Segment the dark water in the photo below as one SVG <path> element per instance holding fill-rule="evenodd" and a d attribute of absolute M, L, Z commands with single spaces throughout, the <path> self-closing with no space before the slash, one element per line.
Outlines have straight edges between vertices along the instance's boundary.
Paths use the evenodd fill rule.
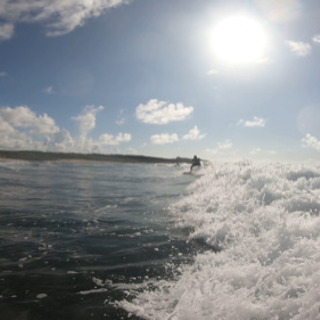
<path fill-rule="evenodd" d="M 131 315 L 116 305 L 117 300 L 130 299 L 123 289 L 144 282 L 147 278 L 166 279 L 173 277 L 177 264 L 187 262 L 192 247 L 186 246 L 183 232 L 174 230 L 172 218 L 168 213 L 168 205 L 180 198 L 186 187 L 194 178 L 180 174 L 184 170 L 173 166 L 90 163 L 54 163 L 2 162 L 0 166 L 0 312 L 2 320 L 126 319 Z M 140 319 L 132 315 L 131 319 Z"/>

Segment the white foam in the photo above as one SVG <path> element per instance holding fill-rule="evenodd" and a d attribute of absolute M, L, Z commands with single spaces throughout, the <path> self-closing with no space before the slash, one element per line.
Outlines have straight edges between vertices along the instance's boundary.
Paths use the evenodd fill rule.
<path fill-rule="evenodd" d="M 42 299 L 47 297 L 47 294 L 45 293 L 41 293 L 37 294 L 36 298 L 38 299 Z"/>
<path fill-rule="evenodd" d="M 109 291 L 108 289 L 104 288 L 100 288 L 98 289 L 84 290 L 79 292 L 78 294 L 83 295 L 87 295 L 101 293 L 105 293 Z"/>
<path fill-rule="evenodd" d="M 188 238 L 193 239 L 200 238 L 214 249 L 196 256 L 193 264 L 182 267 L 180 275 L 175 281 L 154 280 L 152 285 L 140 292 L 131 290 L 130 294 L 136 295 L 133 300 L 122 300 L 119 305 L 131 313 L 146 319 L 277 319 L 320 319 L 320 181 L 320 164 L 310 166 L 275 163 L 270 164 L 238 163 L 236 164 L 220 164 L 208 170 L 206 175 L 196 181 L 190 188 L 190 195 L 171 207 L 179 227 L 193 229 Z"/>

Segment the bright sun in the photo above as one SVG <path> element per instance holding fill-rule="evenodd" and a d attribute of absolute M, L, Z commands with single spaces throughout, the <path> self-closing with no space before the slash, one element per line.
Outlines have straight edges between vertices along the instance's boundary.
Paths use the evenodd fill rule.
<path fill-rule="evenodd" d="M 240 64 L 255 63 L 261 61 L 263 58 L 265 53 L 267 42 L 267 35 L 261 24 L 256 20 L 250 17 L 243 15 L 236 16 L 232 16 L 222 19 L 215 27 L 211 35 L 211 41 L 214 53 L 216 57 L 228 64 Z"/>

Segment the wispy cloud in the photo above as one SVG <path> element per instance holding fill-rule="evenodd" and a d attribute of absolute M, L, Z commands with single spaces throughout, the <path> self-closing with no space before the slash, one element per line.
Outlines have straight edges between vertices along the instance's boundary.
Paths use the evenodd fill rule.
<path fill-rule="evenodd" d="M 13 36 L 14 32 L 14 25 L 11 23 L 3 23 L 5 24 L 0 24 L 0 41 L 8 40 L 9 39 Z M 1 13 L 0 16 L 1 18 Z"/>
<path fill-rule="evenodd" d="M 120 126 L 125 124 L 126 120 L 125 118 L 120 118 L 116 120 L 116 124 Z"/>
<path fill-rule="evenodd" d="M 196 125 L 194 128 L 190 130 L 188 134 L 184 135 L 183 138 L 185 140 L 199 140 L 203 139 L 206 135 L 207 134 L 201 134 L 198 128 L 197 127 Z"/>
<path fill-rule="evenodd" d="M 232 148 L 233 146 L 233 144 L 231 140 L 228 139 L 223 142 L 221 142 L 217 143 L 217 147 L 212 149 L 206 149 L 206 153 L 207 152 L 211 154 L 216 155 L 221 153 L 227 150 Z"/>
<path fill-rule="evenodd" d="M 306 56 L 310 54 L 311 50 L 311 46 L 309 43 L 305 42 L 299 42 L 288 40 L 284 42 L 290 47 L 290 48 L 292 52 L 299 56 Z"/>
<path fill-rule="evenodd" d="M 161 145 L 166 144 L 170 144 L 179 141 L 178 135 L 176 133 L 170 134 L 164 133 L 162 134 L 152 135 L 150 139 L 153 144 L 159 144 Z"/>
<path fill-rule="evenodd" d="M 76 28 L 83 25 L 88 19 L 102 15 L 107 10 L 130 2 L 130 0 L 101 0 L 97 1 L 53 0 L 18 0 L 12 1 L 4 0 L 4 3 L 0 4 L 0 20 L 3 24 L 0 24 L 0 40 L 6 40 L 12 37 L 14 30 L 16 24 L 23 23 L 42 23 L 46 27 L 46 36 L 59 36 L 71 32 Z"/>
<path fill-rule="evenodd" d="M 123 116 L 124 114 L 124 110 L 120 110 L 116 121 L 116 124 L 120 126 L 120 125 L 124 125 L 126 121 L 125 117 Z"/>
<path fill-rule="evenodd" d="M 77 151 L 86 152 L 103 152 L 105 146 L 118 146 L 119 144 L 131 141 L 131 134 L 127 133 L 118 133 L 116 136 L 111 134 L 107 133 L 100 135 L 99 140 L 94 140 L 88 135 L 96 126 L 96 118 L 98 113 L 104 110 L 104 106 L 98 106 L 90 105 L 86 106 L 81 114 L 77 116 L 72 118 L 74 121 L 78 122 L 79 126 L 79 136 L 76 140 L 76 145 Z"/>
<path fill-rule="evenodd" d="M 136 109 L 136 115 L 137 119 L 144 123 L 161 125 L 166 124 L 170 122 L 177 121 L 182 121 L 189 117 L 194 110 L 192 106 L 187 107 L 180 103 L 175 104 L 157 100 L 158 99 L 152 99 L 146 104 L 140 104 Z"/>
<path fill-rule="evenodd" d="M 313 41 L 314 42 L 319 44 L 320 42 L 320 34 L 316 34 L 318 35 L 314 35 L 312 39 Z"/>
<path fill-rule="evenodd" d="M 246 120 L 240 119 L 238 123 L 238 125 L 240 125 L 246 127 L 258 127 L 262 128 L 265 127 L 266 123 L 266 120 L 262 118 L 254 116 L 253 120 Z"/>
<path fill-rule="evenodd" d="M 1 71 L 0 74 L 0 78 L 3 78 L 8 76 L 7 72 L 5 71 Z"/>
<path fill-rule="evenodd" d="M 318 151 L 320 151 L 320 141 L 315 137 L 308 133 L 302 140 L 302 146 L 314 149 Z"/>
<path fill-rule="evenodd" d="M 55 94 L 55 90 L 54 90 L 53 86 L 49 86 L 47 87 L 42 91 L 45 93 L 51 95 L 51 94 Z"/>

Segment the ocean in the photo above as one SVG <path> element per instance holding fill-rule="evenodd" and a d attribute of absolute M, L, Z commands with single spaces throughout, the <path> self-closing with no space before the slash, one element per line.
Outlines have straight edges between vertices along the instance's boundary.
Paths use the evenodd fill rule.
<path fill-rule="evenodd" d="M 90 162 L 44 162 L 2 161 L 0 167 L 0 310 L 1 320 L 78 320 L 101 319 L 204 320 L 228 319 L 253 320 L 320 319 L 320 164 L 242 161 L 234 163 L 213 163 L 202 168 L 193 175 L 186 175 L 187 166 L 139 164 L 125 164 Z"/>

